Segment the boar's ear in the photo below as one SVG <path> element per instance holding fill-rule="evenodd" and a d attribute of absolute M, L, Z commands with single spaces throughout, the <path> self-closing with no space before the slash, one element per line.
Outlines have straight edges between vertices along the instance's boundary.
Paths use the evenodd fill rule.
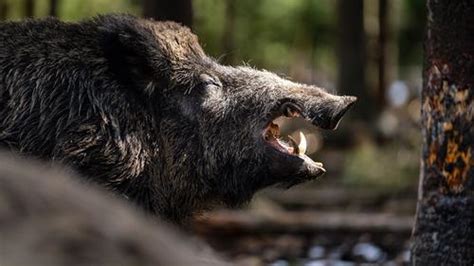
<path fill-rule="evenodd" d="M 206 65 L 208 60 L 198 41 L 197 37 L 188 28 L 172 22 L 158 22 L 138 19 L 121 15 L 119 20 L 112 17 L 103 17 L 101 31 L 103 50 L 112 71 L 117 74 L 118 79 L 149 89 L 148 85 L 152 80 L 154 84 L 159 84 L 161 88 L 173 88 L 177 84 L 188 86 L 192 85 L 198 75 L 198 70 Z"/>
<path fill-rule="evenodd" d="M 138 30 L 130 28 L 124 30 L 123 28 L 119 31 L 104 30 L 101 34 L 101 43 L 104 54 L 106 58 L 109 69 L 115 74 L 117 79 L 130 86 L 137 88 L 141 88 L 145 89 L 156 77 L 154 67 L 152 62 L 153 55 L 149 54 L 151 50 L 149 46 L 153 43 L 147 42 L 146 32 L 142 33 L 136 31 Z"/>

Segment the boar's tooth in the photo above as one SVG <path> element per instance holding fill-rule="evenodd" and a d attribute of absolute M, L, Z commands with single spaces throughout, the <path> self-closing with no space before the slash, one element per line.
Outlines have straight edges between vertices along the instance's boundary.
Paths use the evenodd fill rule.
<path fill-rule="evenodd" d="M 300 130 L 300 142 L 298 146 L 299 153 L 300 155 L 305 154 L 307 146 L 307 141 L 305 136 Z"/>

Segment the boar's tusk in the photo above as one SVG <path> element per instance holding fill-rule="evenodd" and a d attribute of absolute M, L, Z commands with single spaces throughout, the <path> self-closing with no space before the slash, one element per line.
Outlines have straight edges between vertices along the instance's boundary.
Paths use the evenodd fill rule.
<path fill-rule="evenodd" d="M 300 142 L 298 146 L 299 154 L 301 155 L 306 153 L 307 145 L 307 141 L 305 136 L 300 130 Z"/>

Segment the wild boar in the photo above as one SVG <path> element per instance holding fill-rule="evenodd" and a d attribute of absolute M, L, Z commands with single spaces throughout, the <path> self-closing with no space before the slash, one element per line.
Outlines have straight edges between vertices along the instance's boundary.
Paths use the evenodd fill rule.
<path fill-rule="evenodd" d="M 355 97 L 333 95 L 318 87 L 289 81 L 270 72 L 242 66 L 236 67 L 222 65 L 204 53 L 195 35 L 187 28 L 171 22 L 156 22 L 127 15 L 106 15 L 76 23 L 66 23 L 55 19 L 31 20 L 2 23 L 0 29 L 0 145 L 22 154 L 66 164 L 88 179 L 126 197 L 144 209 L 180 224 L 196 211 L 221 203 L 234 206 L 247 202 L 257 190 L 276 184 L 292 185 L 321 176 L 325 171 L 321 163 L 314 162 L 303 153 L 305 146 L 279 136 L 279 126 L 272 121 L 280 116 L 303 117 L 315 126 L 325 129 L 334 129 L 343 115 L 355 101 Z"/>

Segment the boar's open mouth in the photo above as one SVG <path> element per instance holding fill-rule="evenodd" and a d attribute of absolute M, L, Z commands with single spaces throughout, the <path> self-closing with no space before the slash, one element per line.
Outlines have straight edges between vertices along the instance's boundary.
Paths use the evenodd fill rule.
<path fill-rule="evenodd" d="M 291 136 L 284 137 L 280 136 L 280 128 L 276 120 L 281 117 L 286 117 L 293 118 L 300 117 L 311 122 L 311 124 L 319 128 L 326 129 L 336 129 L 339 122 L 347 110 L 352 106 L 356 99 L 355 97 L 347 96 L 338 96 L 337 102 L 329 102 L 331 112 L 313 111 L 306 110 L 295 102 L 286 102 L 279 105 L 277 109 L 269 118 L 265 124 L 261 134 L 266 145 L 272 148 L 278 159 L 278 164 L 284 164 L 277 167 L 280 169 L 295 169 L 299 172 L 302 179 L 313 178 L 317 177 L 326 172 L 321 162 L 315 162 L 305 154 L 308 143 L 304 134 L 300 132 L 300 140 L 298 144 Z"/>
<path fill-rule="evenodd" d="M 287 136 L 285 141 L 280 135 L 280 126 L 274 121 L 283 116 L 291 118 L 294 117 L 302 117 L 302 115 L 299 108 L 296 107 L 296 105 L 286 105 L 280 115 L 274 115 L 274 118 L 268 123 L 263 132 L 263 136 L 266 142 L 281 152 L 292 155 L 304 155 L 306 151 L 307 143 L 304 133 L 300 132 L 300 143 L 298 144 L 291 136 Z"/>
<path fill-rule="evenodd" d="M 263 134 L 265 141 L 279 151 L 287 154 L 296 156 L 301 155 L 305 155 L 307 146 L 307 141 L 305 135 L 300 131 L 300 141 L 298 144 L 294 138 L 289 135 L 286 138 L 286 140 L 280 136 L 280 130 L 279 126 L 275 121 L 271 121 L 265 129 Z"/>
<path fill-rule="evenodd" d="M 290 136 L 282 137 L 280 134 L 280 126 L 275 120 L 283 116 L 285 117 L 292 118 L 301 117 L 307 119 L 301 112 L 301 108 L 294 104 L 287 103 L 278 108 L 282 110 L 272 115 L 272 119 L 267 123 L 262 133 L 265 143 L 284 155 L 294 157 L 298 157 L 302 159 L 307 163 L 309 163 L 312 167 L 317 169 L 320 174 L 324 173 L 325 171 L 321 162 L 315 162 L 305 154 L 307 149 L 307 141 L 305 135 L 300 131 L 300 139 L 299 144 L 295 139 Z"/>

